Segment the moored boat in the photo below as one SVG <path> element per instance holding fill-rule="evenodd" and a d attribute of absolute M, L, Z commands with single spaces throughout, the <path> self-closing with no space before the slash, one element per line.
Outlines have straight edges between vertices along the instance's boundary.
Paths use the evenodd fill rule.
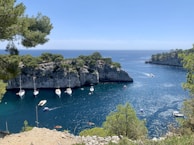
<path fill-rule="evenodd" d="M 57 125 L 53 128 L 57 129 L 61 129 L 63 127 L 61 125 Z"/>
<path fill-rule="evenodd" d="M 92 85 L 90 88 L 90 90 L 89 95 L 93 94 L 94 90 L 94 86 Z"/>
<path fill-rule="evenodd" d="M 72 95 L 72 89 L 70 87 L 66 89 L 65 93 L 69 94 L 67 95 Z"/>
<path fill-rule="evenodd" d="M 70 81 L 70 71 L 69 74 L 69 81 L 68 79 L 69 82 L 68 87 L 65 91 L 65 93 L 66 93 L 71 96 L 72 94 L 72 90 L 70 86 L 71 86 L 70 83 L 71 79 Z"/>
<path fill-rule="evenodd" d="M 44 106 L 43 111 L 50 111 L 50 108 L 49 107 L 45 107 Z"/>
<path fill-rule="evenodd" d="M 21 97 L 19 98 L 23 98 L 23 97 L 25 94 L 25 90 L 21 89 L 17 94 Z"/>
<path fill-rule="evenodd" d="M 21 80 L 21 75 L 20 78 L 20 89 L 18 93 L 15 94 L 18 95 L 19 95 L 21 99 L 22 99 L 25 94 L 25 90 L 22 89 Z"/>
<path fill-rule="evenodd" d="M 44 106 L 47 102 L 47 100 L 41 100 L 38 105 L 39 106 Z"/>
<path fill-rule="evenodd" d="M 184 114 L 183 114 L 178 111 L 173 111 L 172 115 L 175 117 L 184 117 Z"/>
<path fill-rule="evenodd" d="M 34 90 L 33 93 L 34 96 L 36 96 L 40 93 L 39 92 L 38 90 Z"/>
<path fill-rule="evenodd" d="M 61 91 L 58 87 L 56 90 L 55 88 L 55 92 L 60 98 L 61 96 Z"/>
<path fill-rule="evenodd" d="M 91 86 L 90 88 L 90 92 L 93 92 L 94 90 L 94 86 Z"/>
<path fill-rule="evenodd" d="M 33 77 L 34 89 L 33 94 L 35 97 L 39 94 L 39 90 L 37 90 L 35 81 L 36 77 Z"/>

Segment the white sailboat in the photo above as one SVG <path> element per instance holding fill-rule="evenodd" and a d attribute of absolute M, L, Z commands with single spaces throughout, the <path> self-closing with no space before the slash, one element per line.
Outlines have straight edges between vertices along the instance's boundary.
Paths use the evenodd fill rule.
<path fill-rule="evenodd" d="M 70 86 L 70 80 L 71 82 L 70 77 L 70 73 L 69 76 L 69 87 L 65 90 L 65 94 L 66 93 L 71 96 L 73 91 L 72 90 Z"/>
<path fill-rule="evenodd" d="M 94 86 L 91 86 L 90 89 L 89 95 L 93 94 L 94 90 Z"/>
<path fill-rule="evenodd" d="M 91 86 L 90 88 L 90 92 L 94 92 L 94 86 Z"/>
<path fill-rule="evenodd" d="M 58 83 L 59 78 L 57 74 L 57 79 L 56 83 L 57 81 L 57 86 L 59 86 L 55 89 L 55 93 L 60 99 L 61 95 L 61 91 L 60 87 Z"/>
<path fill-rule="evenodd" d="M 20 78 L 20 89 L 18 93 L 15 93 L 20 96 L 21 100 L 25 94 L 25 90 L 22 89 L 21 82 L 21 75 Z"/>
<path fill-rule="evenodd" d="M 33 95 L 36 97 L 39 93 L 39 91 L 37 90 L 35 81 L 36 77 L 33 77 L 34 88 Z"/>
<path fill-rule="evenodd" d="M 66 89 L 65 93 L 69 94 L 67 95 L 72 95 L 72 90 L 70 86 L 70 75 L 69 77 L 69 87 Z"/>
<path fill-rule="evenodd" d="M 56 90 L 55 88 L 55 94 L 57 94 L 60 98 L 61 96 L 61 91 L 58 87 Z"/>
<path fill-rule="evenodd" d="M 23 97 L 25 94 L 25 90 L 21 89 L 18 93 L 18 95 L 21 97 L 19 98 L 23 98 Z"/>
<path fill-rule="evenodd" d="M 72 89 L 69 87 L 68 87 L 65 92 L 66 93 L 69 95 L 72 95 Z"/>

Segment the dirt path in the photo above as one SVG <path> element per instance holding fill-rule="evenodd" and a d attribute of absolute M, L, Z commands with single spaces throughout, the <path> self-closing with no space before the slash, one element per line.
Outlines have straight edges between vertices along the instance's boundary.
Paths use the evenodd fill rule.
<path fill-rule="evenodd" d="M 14 134 L 12 134 L 0 139 L 0 145 L 70 145 L 74 144 L 78 142 L 78 139 L 74 136 L 68 133 L 64 132 L 57 131 L 55 130 L 51 130 L 44 128 L 37 128 L 35 127 L 30 131 Z"/>

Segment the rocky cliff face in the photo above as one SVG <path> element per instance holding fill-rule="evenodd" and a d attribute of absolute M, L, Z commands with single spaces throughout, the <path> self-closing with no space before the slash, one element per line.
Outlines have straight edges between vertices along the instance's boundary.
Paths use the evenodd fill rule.
<path fill-rule="evenodd" d="M 28 67 L 23 67 L 21 71 L 21 80 L 22 88 L 27 88 L 31 89 L 34 87 L 34 83 L 33 79 L 34 75 L 36 78 L 35 80 L 37 89 L 38 88 L 59 88 L 57 87 L 63 88 L 72 87 L 70 88 L 80 87 L 86 85 L 97 84 L 101 82 L 133 82 L 133 80 L 128 74 L 128 73 L 120 69 L 107 64 L 101 61 L 99 61 L 95 67 L 95 71 L 94 68 L 91 72 L 91 68 L 87 66 L 85 66 L 79 69 L 80 70 L 68 71 L 66 68 L 62 67 L 56 63 L 52 62 L 39 64 L 39 66 L 35 69 Z M 18 77 L 11 80 L 9 80 L 8 84 L 7 89 L 12 89 L 19 88 L 20 84 L 20 76 L 18 76 Z"/>
<path fill-rule="evenodd" d="M 145 62 L 148 63 L 162 65 L 166 65 L 173 66 L 182 67 L 182 64 L 180 59 L 176 58 L 170 58 L 170 59 L 156 60 L 150 60 Z"/>
<path fill-rule="evenodd" d="M 181 60 L 182 62 L 181 58 L 178 57 L 179 53 L 182 53 L 182 50 L 177 49 L 175 50 L 171 50 L 173 51 L 163 53 L 153 54 L 150 60 L 146 61 L 146 63 L 156 64 L 161 65 L 166 65 L 173 66 L 182 67 L 182 63 Z"/>

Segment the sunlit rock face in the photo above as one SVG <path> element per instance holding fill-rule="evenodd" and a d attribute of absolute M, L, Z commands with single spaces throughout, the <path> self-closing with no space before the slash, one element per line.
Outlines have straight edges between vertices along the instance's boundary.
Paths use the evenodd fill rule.
<path fill-rule="evenodd" d="M 93 68 L 86 66 L 83 67 L 78 70 L 68 71 L 68 70 L 53 62 L 48 62 L 50 63 L 45 63 L 39 64 L 39 66 L 38 67 L 34 69 L 27 67 L 24 66 L 21 71 L 21 82 L 22 88 L 27 88 L 31 89 L 35 86 L 34 85 L 33 77 L 35 77 L 35 81 L 37 89 L 38 88 L 58 88 L 58 87 L 63 88 L 72 87 L 70 88 L 80 87 L 86 85 L 97 84 L 101 82 L 133 82 L 133 79 L 129 76 L 127 72 L 123 71 L 121 68 L 117 68 L 102 62 L 97 62 L 97 65 Z M 19 88 L 20 86 L 20 76 L 8 81 L 8 84 L 7 89 L 12 89 Z"/>

